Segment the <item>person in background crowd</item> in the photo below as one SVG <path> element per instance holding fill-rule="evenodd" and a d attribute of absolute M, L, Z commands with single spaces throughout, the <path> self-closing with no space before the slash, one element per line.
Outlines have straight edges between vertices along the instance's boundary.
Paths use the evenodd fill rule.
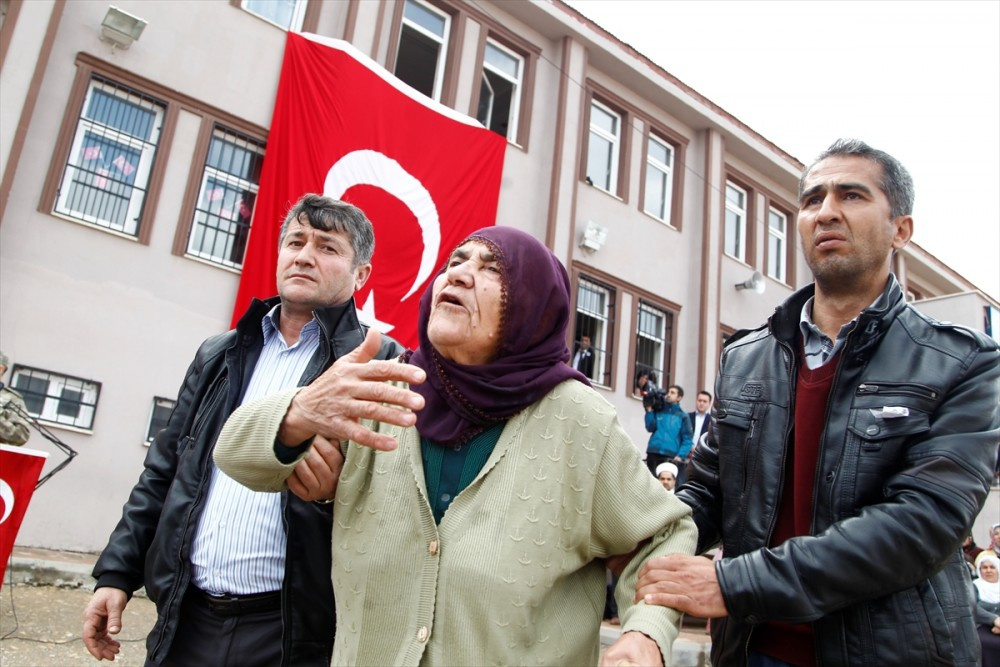
<path fill-rule="evenodd" d="M 310 386 L 244 405 L 231 417 L 219 439 L 214 459 L 226 473 L 260 491 L 290 488 L 305 499 L 334 499 L 333 575 L 338 621 L 333 665 L 516 665 L 593 665 L 599 662 L 599 625 L 605 596 L 605 562 L 627 554 L 617 592 L 623 634 L 600 658 L 603 665 L 669 663 L 680 617 L 675 611 L 631 602 L 639 566 L 654 555 L 691 552 L 696 538 L 689 508 L 661 490 L 647 472 L 612 406 L 568 363 L 566 332 L 570 315 L 569 280 L 565 268 L 542 243 L 520 230 L 498 226 L 476 231 L 457 246 L 420 301 L 417 349 L 409 358 L 410 389 L 357 379 L 358 374 L 388 377 L 392 362 L 368 362 L 376 334 Z M 387 425 L 372 413 L 386 402 L 413 410 L 412 426 Z"/>
<path fill-rule="evenodd" d="M 975 618 L 982 651 L 982 667 L 1000 667 L 1000 559 L 985 550 L 976 563 L 978 577 L 973 582 L 976 598 Z"/>
<path fill-rule="evenodd" d="M 27 442 L 30 436 L 29 422 L 26 417 L 27 411 L 22 395 L 2 382 L 9 364 L 8 357 L 0 351 L 0 444 L 15 446 L 20 446 Z"/>
<path fill-rule="evenodd" d="M 970 533 L 964 541 L 962 545 L 963 554 L 970 567 L 970 571 L 974 572 L 974 566 L 977 556 L 984 551 L 984 550 L 976 545 L 973 537 Z"/>
<path fill-rule="evenodd" d="M 686 413 L 680 408 L 680 402 L 684 394 L 683 389 L 677 385 L 671 385 L 665 392 L 661 390 L 653 391 L 646 395 L 643 400 L 645 411 L 645 426 L 647 431 L 651 433 L 647 448 L 646 465 L 655 478 L 658 464 L 668 461 L 678 466 L 677 479 L 678 485 L 683 483 L 683 472 L 680 467 L 684 465 L 685 460 L 692 447 L 692 430 L 690 421 Z"/>
<path fill-rule="evenodd" d="M 121 647 L 114 637 L 122 628 L 122 614 L 133 592 L 143 586 L 157 606 L 157 621 L 147 639 L 147 666 L 230 665 L 272 667 L 279 665 L 328 667 L 333 643 L 334 601 L 329 574 L 332 509 L 285 494 L 254 493 L 212 466 L 211 453 L 225 419 L 239 404 L 312 381 L 344 352 L 364 341 L 366 329 L 357 319 L 353 295 L 369 278 L 375 242 L 371 223 L 358 207 L 317 195 L 305 195 L 291 208 L 280 230 L 276 296 L 263 302 L 255 299 L 234 330 L 205 340 L 191 363 L 166 426 L 155 438 L 145 459 L 145 467 L 95 568 L 96 590 L 84 613 L 83 641 L 94 658 L 113 660 Z M 387 336 L 373 355 L 380 359 L 396 358 L 404 349 Z"/>
<path fill-rule="evenodd" d="M 696 397 L 696 410 L 688 413 L 689 418 L 692 422 L 694 446 L 696 448 L 701 437 L 708 432 L 710 421 L 710 413 L 712 398 L 712 394 L 705 390 L 700 390 Z"/>
<path fill-rule="evenodd" d="M 1000 558 L 1000 523 L 996 523 L 991 526 L 989 546 L 987 548 L 993 551 L 994 555 Z"/>
<path fill-rule="evenodd" d="M 589 379 L 592 379 L 594 363 L 594 351 L 591 345 L 591 338 L 586 335 L 582 335 L 576 349 L 572 362 L 572 366 Z"/>
<path fill-rule="evenodd" d="M 668 461 L 658 465 L 655 471 L 657 477 L 664 489 L 671 493 L 674 493 L 678 471 L 678 465 Z"/>
<path fill-rule="evenodd" d="M 650 604 L 664 604 L 712 621 L 712 665 L 977 665 L 979 653 L 965 562 L 960 548 L 987 496 L 1000 436 L 1000 352 L 997 342 L 979 332 L 928 318 L 910 305 L 891 271 L 893 254 L 909 242 L 913 231 L 911 177 L 896 159 L 857 140 L 839 140 L 804 171 L 799 184 L 798 236 L 815 282 L 790 296 L 760 329 L 735 333 L 721 355 L 710 434 L 695 454 L 678 497 L 691 505 L 699 530 L 699 552 L 723 543 L 725 556 L 717 563 L 681 555 L 655 559 L 645 566 L 636 594 Z"/>

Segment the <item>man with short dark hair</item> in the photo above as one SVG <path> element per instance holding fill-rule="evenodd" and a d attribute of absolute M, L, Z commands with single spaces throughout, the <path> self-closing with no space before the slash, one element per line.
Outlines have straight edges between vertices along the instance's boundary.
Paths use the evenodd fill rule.
<path fill-rule="evenodd" d="M 998 406 L 1000 352 L 996 342 L 978 332 L 930 319 L 910 306 L 891 271 L 893 253 L 908 244 L 912 233 L 913 181 L 897 159 L 856 140 L 839 140 L 805 171 L 799 185 L 798 232 L 816 282 L 790 296 L 760 329 L 735 333 L 725 346 L 720 362 L 712 427 L 705 444 L 695 451 L 688 481 L 677 495 L 691 506 L 699 531 L 699 552 L 722 543 L 724 557 L 716 564 L 701 557 L 669 556 L 647 564 L 636 589 L 644 600 L 712 619 L 712 665 L 977 665 L 979 649 L 961 546 L 985 500 L 1000 437 Z"/>
<path fill-rule="evenodd" d="M 594 351 L 591 345 L 592 341 L 589 335 L 582 335 L 576 348 L 572 361 L 572 366 L 579 371 L 589 379 L 592 379 L 594 363 Z"/>
<path fill-rule="evenodd" d="M 712 394 L 705 390 L 700 390 L 696 397 L 696 410 L 687 414 L 692 422 L 694 444 L 696 448 L 701 437 L 708 432 L 710 421 L 710 411 L 712 399 Z"/>
<path fill-rule="evenodd" d="M 692 430 L 689 418 L 679 405 L 684 393 L 680 385 L 672 385 L 665 391 L 655 390 L 643 397 L 646 430 L 651 433 L 647 448 L 646 464 L 653 476 L 657 476 L 656 469 L 663 462 L 672 462 L 680 469 L 692 447 Z M 681 483 L 683 476 L 682 472 L 678 474 L 677 485 Z"/>
<path fill-rule="evenodd" d="M 113 636 L 120 631 L 123 611 L 132 592 L 143 586 L 157 606 L 158 619 L 147 640 L 147 665 L 285 665 L 327 667 L 333 651 L 334 602 L 330 576 L 331 506 L 302 501 L 290 494 L 254 493 L 219 471 L 210 458 L 224 421 L 240 404 L 312 382 L 340 356 L 354 349 L 365 339 L 367 328 L 358 322 L 353 295 L 369 279 L 375 240 L 371 223 L 359 208 L 320 195 L 306 195 L 291 209 L 280 230 L 276 297 L 264 301 L 254 300 L 234 330 L 205 340 L 188 370 L 169 421 L 150 446 L 143 471 L 93 572 L 98 584 L 85 613 L 83 640 L 95 658 L 113 660 L 120 646 Z M 376 358 L 389 360 L 404 351 L 394 340 L 384 336 Z M 390 372 L 379 379 L 407 379 Z M 339 387 L 329 391 L 336 400 Z"/>

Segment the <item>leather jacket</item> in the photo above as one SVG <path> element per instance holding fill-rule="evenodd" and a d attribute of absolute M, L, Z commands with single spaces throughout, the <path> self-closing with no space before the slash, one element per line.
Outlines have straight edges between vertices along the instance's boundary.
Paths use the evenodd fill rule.
<path fill-rule="evenodd" d="M 890 277 L 881 307 L 864 309 L 842 350 L 830 393 L 815 477 L 811 533 L 769 548 L 786 476 L 785 463 L 792 442 L 795 389 L 802 344 L 799 323 L 801 307 L 814 292 L 813 285 L 798 291 L 777 309 L 764 327 L 735 334 L 723 350 L 707 445 L 696 447 L 686 483 L 677 495 L 691 506 L 699 531 L 699 552 L 722 542 L 723 558 L 715 567 L 729 616 L 712 621 L 712 665 L 744 665 L 753 626 L 766 621 L 812 624 L 818 665 L 977 665 L 979 651 L 961 546 L 986 498 L 1000 438 L 998 395 L 1000 356 L 996 342 L 979 333 L 927 318 L 906 303 L 894 277 Z"/>
<path fill-rule="evenodd" d="M 122 517 L 92 571 L 98 587 L 111 586 L 131 593 L 144 585 L 149 598 L 157 604 L 158 618 L 147 639 L 147 661 L 158 664 L 167 656 L 177 628 L 181 604 L 191 579 L 190 549 L 206 497 L 215 442 L 227 418 L 239 405 L 263 345 L 261 319 L 279 300 L 278 296 L 263 302 L 255 299 L 234 330 L 209 338 L 201 346 L 187 372 L 168 423 L 151 444 L 144 463 L 144 469 L 123 510 Z M 331 556 L 332 506 L 302 501 L 286 491 L 281 499 L 287 538 L 285 573 L 282 589 L 283 649 L 282 665 L 329 666 L 336 622 L 331 577 Z M 321 343 L 299 382 L 307 385 L 334 362 L 362 343 L 367 328 L 358 322 L 353 299 L 345 304 L 313 311 L 321 329 Z M 384 335 L 378 359 L 390 359 L 404 352 L 404 347 Z"/>

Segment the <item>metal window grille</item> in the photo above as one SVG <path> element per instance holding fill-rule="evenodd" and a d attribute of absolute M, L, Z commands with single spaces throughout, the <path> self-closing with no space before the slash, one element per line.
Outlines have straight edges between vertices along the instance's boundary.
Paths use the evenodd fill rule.
<path fill-rule="evenodd" d="M 54 212 L 68 217 L 137 237 L 165 110 L 163 103 L 149 96 L 99 76 L 94 76 L 88 89 L 59 187 Z"/>
<path fill-rule="evenodd" d="M 237 269 L 242 267 L 257 193 L 264 154 L 264 143 L 252 137 L 219 127 L 215 127 L 204 166 L 201 186 L 188 241 L 187 254 L 224 266 Z"/>
<path fill-rule="evenodd" d="M 40 421 L 58 425 L 66 425 L 88 430 L 92 428 L 101 385 L 92 381 L 61 375 L 38 369 L 15 365 L 12 375 L 12 386 L 23 396 L 28 413 Z"/>
<path fill-rule="evenodd" d="M 582 336 L 589 336 L 594 353 L 594 367 L 592 380 L 606 386 L 610 386 L 611 369 L 610 365 L 615 302 L 613 289 L 584 278 L 580 278 L 578 284 L 574 337 L 577 344 Z"/>
<path fill-rule="evenodd" d="M 638 313 L 636 336 L 636 366 L 635 371 L 636 379 L 643 372 L 655 374 L 657 386 L 666 387 L 671 383 L 672 370 L 669 366 L 671 355 L 673 328 L 673 313 L 640 301 Z"/>

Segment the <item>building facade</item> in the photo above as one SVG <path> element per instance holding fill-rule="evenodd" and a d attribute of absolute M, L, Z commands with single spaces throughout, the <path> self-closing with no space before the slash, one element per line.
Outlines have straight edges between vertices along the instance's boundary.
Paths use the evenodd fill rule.
<path fill-rule="evenodd" d="M 508 139 L 497 222 L 526 230 L 545 242 L 570 270 L 576 317 L 567 346 L 589 335 L 596 352 L 592 381 L 614 406 L 640 450 L 647 440 L 634 384 L 639 371 L 653 371 L 659 385 L 684 385 L 688 410 L 698 389 L 711 387 L 722 342 L 737 329 L 758 325 L 792 290 L 811 281 L 795 234 L 796 184 L 803 164 L 721 108 L 558 0 L 465 3 L 459 0 L 214 0 L 188 3 L 116 0 L 117 10 L 98 0 L 0 0 L 0 346 L 12 361 L 8 382 L 27 395 L 30 412 L 80 455 L 36 492 L 17 541 L 23 545 L 86 551 L 101 549 L 142 466 L 147 443 L 168 415 L 183 375 L 200 341 L 229 327 L 288 29 L 345 39 L 421 92 L 479 120 Z M 997 309 L 997 303 L 913 244 L 896 258 L 898 273 L 916 300 L 970 292 L 975 305 L 943 305 L 948 320 Z M 38 433 L 27 445 L 51 451 L 50 468 L 61 458 Z"/>

